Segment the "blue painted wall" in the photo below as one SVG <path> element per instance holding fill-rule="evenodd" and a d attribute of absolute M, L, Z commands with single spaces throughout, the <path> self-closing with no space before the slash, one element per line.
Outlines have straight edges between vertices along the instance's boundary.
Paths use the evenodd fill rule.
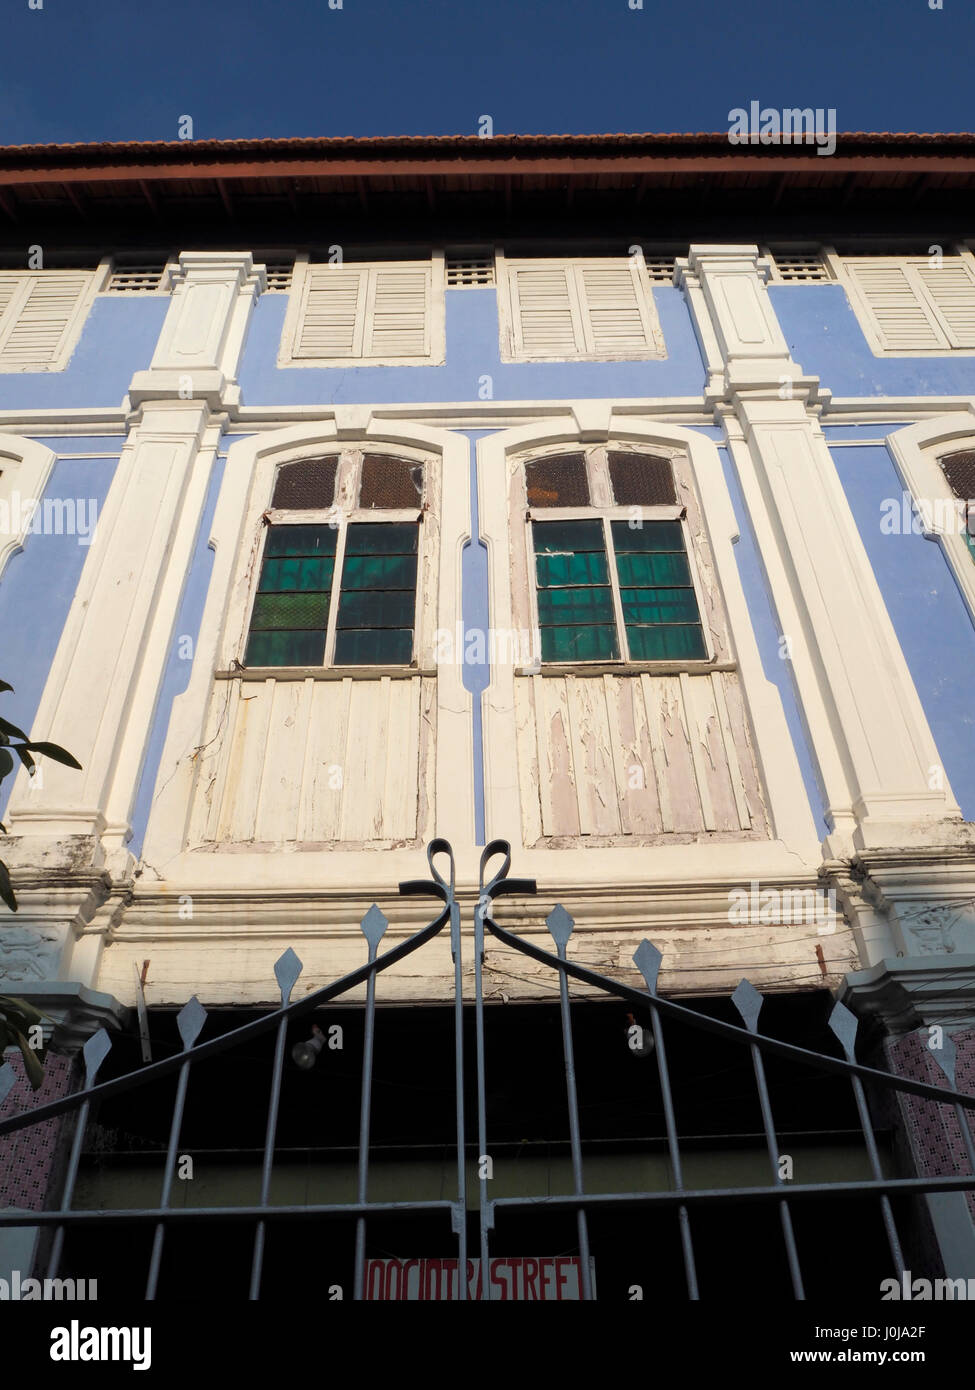
<path fill-rule="evenodd" d="M 0 710 L 6 718 L 42 739 L 52 731 L 32 728 L 43 689 L 89 549 L 80 535 L 28 533 L 22 550 L 11 557 L 0 579 L 0 677 L 15 685 L 14 693 L 0 696 Z M 92 505 L 99 515 L 118 463 L 118 454 L 109 459 L 71 458 L 71 454 L 121 448 L 119 439 L 61 438 L 46 443 L 61 454 L 53 468 L 43 497 L 50 499 L 82 499 L 87 523 Z M 0 819 L 7 805 L 14 779 L 10 775 L 0 785 Z M 62 739 L 70 749 L 70 739 L 62 732 Z"/>
<path fill-rule="evenodd" d="M 118 407 L 128 391 L 133 374 L 149 366 L 170 300 L 164 297 L 97 296 L 83 327 L 81 335 L 64 372 L 0 373 L 0 408 L 21 410 L 78 407 Z"/>
<path fill-rule="evenodd" d="M 946 356 L 942 357 L 880 358 L 873 355 L 842 285 L 817 285 L 771 286 L 768 292 L 792 356 L 808 374 L 818 375 L 835 396 L 874 396 L 975 395 L 975 357 Z"/>
<path fill-rule="evenodd" d="M 914 681 L 954 793 L 967 820 L 975 819 L 975 711 L 971 696 L 972 673 L 975 668 L 975 627 L 939 544 L 912 532 L 885 534 L 881 531 L 882 505 L 886 499 L 902 500 L 903 488 L 885 445 L 833 449 L 833 456 L 852 511 Z"/>
<path fill-rule="evenodd" d="M 245 405 L 338 403 L 471 401 L 481 399 L 481 377 L 491 376 L 492 399 L 515 400 L 697 395 L 703 390 L 704 368 L 683 293 L 675 288 L 655 287 L 653 292 L 668 357 L 660 361 L 588 363 L 501 364 L 497 302 L 494 289 L 446 290 L 446 364 L 438 367 L 414 366 L 279 369 L 276 364 L 288 298 L 283 295 L 262 296 L 254 311 L 239 378 Z"/>

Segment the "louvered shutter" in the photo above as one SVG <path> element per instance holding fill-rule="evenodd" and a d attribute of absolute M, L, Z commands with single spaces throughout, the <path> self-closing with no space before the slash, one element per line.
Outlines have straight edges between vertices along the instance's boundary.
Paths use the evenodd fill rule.
<path fill-rule="evenodd" d="M 572 266 L 553 262 L 540 262 L 530 266 L 514 266 L 510 273 L 511 300 L 514 354 L 519 357 L 569 357 L 587 351 Z"/>
<path fill-rule="evenodd" d="M 627 261 L 613 265 L 576 266 L 589 351 L 598 355 L 642 354 L 654 348 L 654 335 L 638 280 L 639 271 L 631 262 Z"/>
<path fill-rule="evenodd" d="M 302 308 L 294 348 L 294 356 L 301 358 L 361 357 L 365 316 L 367 272 L 363 269 L 351 269 L 332 266 L 309 267 L 305 283 Z"/>
<path fill-rule="evenodd" d="M 859 293 L 860 300 L 875 329 L 880 347 L 890 350 L 928 350 L 947 347 L 948 341 L 936 316 L 927 302 L 920 284 L 910 275 L 907 263 L 893 258 L 870 257 L 847 259 L 845 265 Z"/>
<path fill-rule="evenodd" d="M 966 348 L 975 347 L 975 279 L 968 264 L 960 256 L 943 259 L 940 266 L 931 265 L 927 258 L 911 263 L 946 331 L 949 342 L 953 347 Z"/>
<path fill-rule="evenodd" d="M 0 369 L 11 371 L 42 370 L 60 361 L 82 300 L 89 288 L 91 277 L 87 272 L 43 271 L 33 275 L 18 274 L 0 275 Z"/>
<path fill-rule="evenodd" d="M 512 326 L 511 345 L 515 359 L 644 357 L 659 350 L 654 311 L 641 269 L 626 259 L 608 259 L 595 261 L 561 261 L 509 262 L 507 268 Z"/>
<path fill-rule="evenodd" d="M 399 265 L 387 267 L 356 267 L 314 266 L 307 270 L 302 305 L 293 351 L 294 357 L 311 359 L 424 357 L 429 354 L 432 275 L 429 265 Z"/>
<path fill-rule="evenodd" d="M 364 355 L 376 357 L 406 357 L 426 355 L 429 351 L 429 321 L 431 270 L 425 266 L 403 267 L 375 268 L 369 272 L 370 290 L 367 317 L 367 344 Z"/>

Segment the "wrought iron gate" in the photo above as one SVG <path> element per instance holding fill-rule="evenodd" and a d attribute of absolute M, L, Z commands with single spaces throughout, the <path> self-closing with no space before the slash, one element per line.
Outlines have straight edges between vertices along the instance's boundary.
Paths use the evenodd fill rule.
<path fill-rule="evenodd" d="M 0 1122 L 0 1138 L 69 1113 L 77 1118 L 58 1209 L 35 1212 L 0 1211 L 0 1227 L 53 1227 L 46 1278 L 58 1278 L 67 1229 L 119 1224 L 149 1225 L 154 1232 L 145 1289 L 146 1299 L 156 1298 L 167 1230 L 200 1219 L 237 1223 L 253 1230 L 249 1298 L 260 1298 L 268 1224 L 355 1218 L 354 1298 L 364 1298 L 369 1219 L 392 1213 L 423 1212 L 450 1223 L 457 1247 L 457 1297 L 468 1298 L 468 1213 L 461 912 L 456 896 L 453 855 L 446 840 L 434 840 L 427 849 L 431 878 L 401 883 L 401 894 L 435 896 L 443 907 L 428 925 L 380 956 L 379 949 L 388 921 L 374 905 L 360 923 L 368 947 L 366 964 L 294 1004 L 290 996 L 303 966 L 290 947 L 275 964 L 281 1008 L 209 1042 L 196 1042 L 208 1015 L 194 996 L 177 1017 L 183 1052 L 99 1085 L 97 1075 L 113 1043 L 102 1029 L 84 1044 L 85 1081 L 81 1091 Z M 896 1196 L 975 1191 L 975 1150 L 968 1115 L 975 1107 L 975 1098 L 954 1090 L 954 1047 L 948 1035 L 936 1057 L 952 1089 L 938 1087 L 863 1066 L 854 1059 L 857 1019 L 842 1003 L 835 1004 L 828 1024 L 845 1054 L 842 1060 L 758 1033 L 762 995 L 744 980 L 731 997 L 745 1025 L 741 1028 L 701 1014 L 656 993 L 661 953 L 645 939 L 632 957 L 646 985 L 644 992 L 606 978 L 567 957 L 573 921 L 560 905 L 546 917 L 555 955 L 496 924 L 492 905 L 501 895 L 534 895 L 535 881 L 509 877 L 510 845 L 501 840 L 490 843 L 481 857 L 480 890 L 473 923 L 477 1154 L 490 1155 L 487 1112 L 483 962 L 486 934 L 558 973 L 573 1192 L 492 1198 L 486 1170 L 479 1178 L 479 1253 L 482 1270 L 487 1270 L 496 1215 L 506 1210 L 546 1208 L 575 1214 L 583 1296 L 592 1299 L 588 1215 L 599 1209 L 672 1211 L 678 1225 L 687 1297 L 699 1298 L 692 1215 L 743 1199 L 776 1209 L 794 1298 L 804 1299 L 803 1275 L 791 1215 L 792 1204 L 846 1197 L 871 1198 L 879 1203 L 893 1270 L 902 1277 L 906 1266 L 890 1200 Z M 368 1200 L 377 979 L 382 972 L 419 949 L 448 927 L 454 971 L 454 1062 L 456 1125 L 456 1195 L 450 1199 L 385 1202 Z M 586 1192 L 569 989 L 570 978 L 622 1001 L 650 1016 L 673 1184 L 665 1191 Z M 357 1170 L 357 1197 L 354 1203 L 282 1205 L 270 1201 L 288 1024 L 365 984 L 366 988 Z M 193 1065 L 273 1031 L 275 1041 L 258 1204 L 180 1209 L 171 1200 L 187 1091 Z M 770 1170 L 770 1183 L 760 1187 L 704 1189 L 685 1186 L 667 1050 L 668 1019 L 748 1047 Z M 159 1205 L 142 1209 L 76 1210 L 72 1203 L 93 1105 L 178 1072 Z M 871 1180 L 822 1183 L 787 1183 L 780 1175 L 780 1150 L 763 1062 L 768 1053 L 849 1080 L 872 1174 Z M 953 1108 L 971 1172 L 954 1176 L 885 1178 L 863 1083 L 867 1082 Z M 8 1094 L 16 1075 L 7 1063 L 0 1070 L 0 1102 Z M 489 879 L 484 876 L 498 855 L 503 861 Z M 447 877 L 437 868 L 437 857 L 447 858 Z M 484 1279 L 484 1298 L 492 1298 L 491 1279 Z"/>

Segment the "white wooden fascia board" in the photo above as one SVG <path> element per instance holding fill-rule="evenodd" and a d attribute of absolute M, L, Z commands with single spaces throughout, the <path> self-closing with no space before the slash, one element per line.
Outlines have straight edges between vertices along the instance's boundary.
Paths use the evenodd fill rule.
<path fill-rule="evenodd" d="M 975 402 L 965 413 L 917 423 L 890 434 L 887 439 L 888 449 L 904 487 L 912 498 L 922 503 L 917 509 L 923 534 L 940 545 L 956 583 L 966 603 L 971 620 L 975 624 L 975 562 L 962 532 L 948 530 L 935 524 L 936 510 L 932 507 L 922 505 L 924 501 L 951 503 L 956 501 L 939 461 L 944 455 L 975 447 Z"/>
<path fill-rule="evenodd" d="M 733 551 L 738 531 L 716 444 L 698 432 L 653 421 L 613 415 L 612 440 L 673 449 L 686 455 L 694 478 L 717 581 L 735 653 L 752 740 L 766 797 L 772 832 L 804 856 L 814 855 L 818 841 L 778 689 L 765 676 Z M 513 518 L 508 518 L 508 458 L 547 444 L 572 440 L 568 421 L 541 421 L 484 438 L 478 443 L 480 529 L 493 561 L 489 566 L 491 612 L 496 625 L 510 625 L 513 608 L 509 574 Z M 485 695 L 484 746 L 510 750 L 517 746 L 514 707 L 514 667 L 498 667 Z M 516 789 L 489 784 L 485 788 L 486 832 L 489 838 L 498 833 L 522 845 L 522 824 Z"/>
<path fill-rule="evenodd" d="M 344 262 L 340 269 L 370 271 L 403 267 L 421 267 L 430 272 L 430 297 L 425 328 L 429 349 L 423 354 L 408 356 L 394 356 L 364 353 L 338 357 L 297 357 L 295 351 L 303 317 L 307 282 L 314 268 L 306 252 L 296 258 L 277 358 L 278 368 L 343 368 L 368 366 L 441 366 L 446 362 L 445 296 L 446 280 L 445 259 L 442 251 L 435 251 L 428 261 Z M 374 277 L 369 276 L 367 293 L 374 295 Z M 361 323 L 357 325 L 357 335 L 371 312 L 367 307 Z"/>
<path fill-rule="evenodd" d="M 53 451 L 33 440 L 10 434 L 0 434 L 0 503 L 3 507 L 6 529 L 0 536 L 0 577 L 10 558 L 21 550 L 31 522 L 34 507 L 25 515 L 25 504 L 37 504 L 43 497 L 56 457 Z"/>

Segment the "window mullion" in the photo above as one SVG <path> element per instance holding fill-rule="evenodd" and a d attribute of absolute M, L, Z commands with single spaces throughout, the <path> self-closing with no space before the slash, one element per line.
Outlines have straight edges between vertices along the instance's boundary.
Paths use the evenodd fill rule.
<path fill-rule="evenodd" d="M 604 539 L 607 557 L 607 566 L 609 573 L 621 655 L 622 660 L 628 662 L 630 658 L 628 641 L 625 626 L 616 560 L 615 548 L 612 539 L 610 517 L 603 516 L 602 520 Z"/>
<path fill-rule="evenodd" d="M 348 521 L 343 518 L 338 531 L 327 627 L 324 660 L 324 665 L 328 666 L 333 664 L 336 639 L 337 621 L 348 526 Z"/>

